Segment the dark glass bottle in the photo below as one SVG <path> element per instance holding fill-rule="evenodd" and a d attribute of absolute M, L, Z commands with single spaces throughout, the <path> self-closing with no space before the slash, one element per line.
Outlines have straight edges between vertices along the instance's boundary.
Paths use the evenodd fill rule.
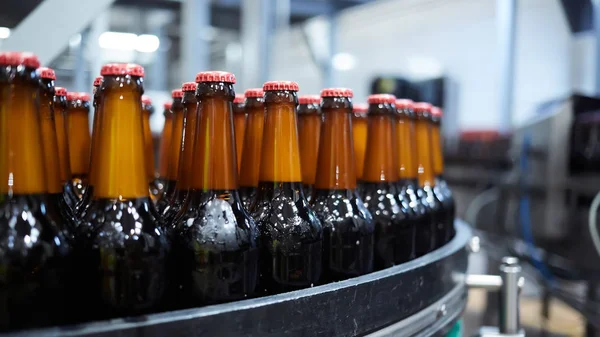
<path fill-rule="evenodd" d="M 312 197 L 312 190 L 315 182 L 321 130 L 322 118 L 320 107 L 321 97 L 317 95 L 301 95 L 298 99 L 298 125 L 300 156 L 302 172 L 302 180 L 304 192 L 306 197 L 309 202 Z"/>
<path fill-rule="evenodd" d="M 368 126 L 368 134 L 363 177 L 361 185 L 361 196 L 374 219 L 375 227 L 375 269 L 378 270 L 411 260 L 415 257 L 415 224 L 407 219 L 407 210 L 398 198 L 397 183 L 398 177 L 394 153 L 394 134 L 395 96 L 385 94 L 369 95 Z"/>
<path fill-rule="evenodd" d="M 441 127 L 442 111 L 439 107 L 432 107 L 431 112 L 431 126 L 430 130 L 431 134 L 432 150 L 432 157 L 433 169 L 435 177 L 435 186 L 434 191 L 442 203 L 444 208 L 446 211 L 444 220 L 445 224 L 445 234 L 441 234 L 440 246 L 449 241 L 454 235 L 454 221 L 456 210 L 455 202 L 450 189 L 444 177 L 444 163 L 442 147 Z"/>
<path fill-rule="evenodd" d="M 367 143 L 368 124 L 367 119 L 368 104 L 353 104 L 352 130 L 353 134 L 355 166 L 356 170 L 356 180 L 361 182 L 364 168 L 364 162 Z"/>
<path fill-rule="evenodd" d="M 427 235 L 431 235 L 430 239 L 432 247 L 440 247 L 446 234 L 444 220 L 446 212 L 439 197 L 435 192 L 435 179 L 432 162 L 430 126 L 431 110 L 431 104 L 427 103 L 415 103 L 413 107 L 416 115 L 415 126 L 415 135 L 417 155 L 418 175 L 419 184 L 418 195 L 428 207 L 433 226 L 433 233 L 425 232 L 420 232 L 419 242 L 427 243 Z"/>
<path fill-rule="evenodd" d="M 413 108 L 414 103 L 410 100 L 400 99 L 396 101 L 397 116 L 396 114 L 396 146 L 398 153 L 398 174 L 400 179 L 398 188 L 400 196 L 407 203 L 410 210 L 409 218 L 415 222 L 416 230 L 416 235 L 415 248 L 416 256 L 421 256 L 435 249 L 431 238 L 434 231 L 434 225 L 428 204 L 418 196 L 419 190 L 419 185 L 417 175 L 417 170 L 418 166 L 417 161 L 415 135 L 414 125 L 415 115 Z"/>
<path fill-rule="evenodd" d="M 207 304 L 240 300 L 252 295 L 255 291 L 258 279 L 258 263 L 257 230 L 253 220 L 243 207 L 237 189 L 237 165 L 236 161 L 232 106 L 234 91 L 235 75 L 226 72 L 211 71 L 197 73 L 196 80 L 198 86 L 196 92 L 199 112 L 194 151 L 189 204 L 172 229 L 173 257 L 177 264 L 176 279 L 177 298 L 181 298 L 179 304 L 183 306 Z"/>
<path fill-rule="evenodd" d="M 171 90 L 173 101 L 171 107 L 171 111 L 173 115 L 172 120 L 172 128 L 171 139 L 169 143 L 168 156 L 168 167 L 166 180 L 163 194 L 156 203 L 159 213 L 163 214 L 168 206 L 172 203 L 175 196 L 176 187 L 179 170 L 179 162 L 183 132 L 183 126 L 184 119 L 182 99 L 183 99 L 183 91 L 180 89 Z"/>
<path fill-rule="evenodd" d="M 70 164 L 72 177 L 71 180 L 75 191 L 80 201 L 88 185 L 91 136 L 89 130 L 89 124 L 90 96 L 88 93 L 80 92 L 67 92 L 67 126 Z"/>
<path fill-rule="evenodd" d="M 245 134 L 247 114 L 245 108 L 245 95 L 239 94 L 235 96 L 233 104 L 233 114 L 234 130 L 236 142 L 236 166 L 239 174 L 241 164 L 243 147 L 244 142 L 245 138 Z"/>
<path fill-rule="evenodd" d="M 373 270 L 374 238 L 374 225 L 372 216 L 365 206 L 357 191 L 355 164 L 353 156 L 352 121 L 352 99 L 353 94 L 350 89 L 334 88 L 321 90 L 322 101 L 321 108 L 323 115 L 323 123 L 321 130 L 319 154 L 313 196 L 311 203 L 323 227 L 323 273 L 322 282 L 337 281 L 369 273 Z"/>
<path fill-rule="evenodd" d="M 166 274 L 165 269 L 168 250 L 168 242 L 159 224 L 159 219 L 150 200 L 146 173 L 141 99 L 144 70 L 141 66 L 132 64 L 107 64 L 100 69 L 104 79 L 100 89 L 102 93 L 98 106 L 101 111 L 98 138 L 97 173 L 90 206 L 83 212 L 81 223 L 78 227 L 78 267 L 81 275 L 78 291 L 82 306 L 86 308 L 87 319 L 100 319 L 117 316 L 128 316 L 156 311 L 163 298 Z"/>
<path fill-rule="evenodd" d="M 144 140 L 144 149 L 146 156 L 146 164 L 145 162 L 146 172 L 149 182 L 150 196 L 154 199 L 158 193 L 157 179 L 158 177 L 155 168 L 155 160 L 153 138 L 150 126 L 150 119 L 154 111 L 154 107 L 151 98 L 143 94 L 142 99 L 143 122 Z"/>
<path fill-rule="evenodd" d="M 260 232 L 261 268 L 260 290 L 269 293 L 278 293 L 310 287 L 318 283 L 321 275 L 322 267 L 322 225 L 304 197 L 302 185 L 296 114 L 298 83 L 283 81 L 266 82 L 263 87 L 266 113 L 261 154 L 261 159 L 257 197 L 251 208 Z"/>
<path fill-rule="evenodd" d="M 196 132 L 199 110 L 197 106 L 196 89 L 198 85 L 194 82 L 187 82 L 182 85 L 183 96 L 182 100 L 184 121 L 183 119 L 183 129 L 178 169 L 178 178 L 172 202 L 165 209 L 163 213 L 164 222 L 168 225 L 173 223 L 180 214 L 181 210 L 186 208 L 186 204 L 189 200 L 190 188 L 190 180 L 192 176 L 194 149 L 194 142 L 196 138 Z"/>
<path fill-rule="evenodd" d="M 0 136 L 0 175 L 2 183 L 0 187 L 0 241 L 3 247 L 0 259 L 0 268 L 2 275 L 0 286 L 0 331 L 21 329 L 64 324 L 67 320 L 68 288 L 71 252 L 69 241 L 60 227 L 48 212 L 47 186 L 44 161 L 40 112 L 39 79 L 35 69 L 40 66 L 37 57 L 29 53 L 0 52 Z"/>
<path fill-rule="evenodd" d="M 165 102 L 163 108 L 163 115 L 165 120 L 161 136 L 159 152 L 158 172 L 159 176 L 157 187 L 158 191 L 155 197 L 156 202 L 163 197 L 165 190 L 165 185 L 168 179 L 167 180 L 169 162 L 170 144 L 172 136 L 173 126 L 173 114 L 171 110 L 172 104 L 171 102 Z"/>
<path fill-rule="evenodd" d="M 56 77 L 54 70 L 46 67 L 42 67 L 37 70 L 40 80 L 40 127 L 41 131 L 44 160 L 44 168 L 46 176 L 47 198 L 48 215 L 58 224 L 60 229 L 64 231 L 65 235 L 70 238 L 75 228 L 75 219 L 71 210 L 66 202 L 61 183 L 58 153 L 57 137 L 54 118 L 54 99 L 55 92 L 54 81 Z"/>
<path fill-rule="evenodd" d="M 70 209 L 74 211 L 79 201 L 80 201 L 73 188 L 71 180 L 71 175 L 68 139 L 66 123 L 66 119 L 67 99 L 66 101 L 67 90 L 62 87 L 55 87 L 54 105 L 55 115 L 55 127 L 57 138 L 57 152 L 59 161 L 60 177 L 63 191 L 64 199 Z"/>
<path fill-rule="evenodd" d="M 249 211 L 251 205 L 255 200 L 259 179 L 259 174 L 265 114 L 264 107 L 264 92 L 261 88 L 246 89 L 245 95 L 246 99 L 245 107 L 247 116 L 246 129 L 244 136 L 245 138 L 243 146 L 241 167 L 240 171 L 239 186 L 239 192 L 245 209 Z"/>
<path fill-rule="evenodd" d="M 94 186 L 97 180 L 95 176 L 99 173 L 96 167 L 98 161 L 97 157 L 101 151 L 99 148 L 99 142 L 98 138 L 100 134 L 99 127 L 99 122 L 102 113 L 99 108 L 99 103 L 102 93 L 99 89 L 103 80 L 103 76 L 99 76 L 94 79 L 93 86 L 93 99 L 92 104 L 94 111 L 93 115 L 91 145 L 91 151 L 89 157 L 88 179 L 86 188 L 82 195 L 81 199 L 76 208 L 76 215 L 79 216 L 89 207 L 93 193 Z"/>

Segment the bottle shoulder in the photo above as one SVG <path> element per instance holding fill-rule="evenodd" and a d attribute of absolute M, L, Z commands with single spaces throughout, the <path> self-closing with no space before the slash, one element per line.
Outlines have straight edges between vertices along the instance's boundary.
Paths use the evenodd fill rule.
<path fill-rule="evenodd" d="M 356 191 L 336 190 L 321 191 L 316 190 L 314 199 L 311 201 L 312 207 L 322 224 L 324 230 L 332 229 L 336 231 L 347 232 L 360 232 L 366 234 L 374 232 L 373 218 L 371 214 L 365 206 L 363 201 Z"/>

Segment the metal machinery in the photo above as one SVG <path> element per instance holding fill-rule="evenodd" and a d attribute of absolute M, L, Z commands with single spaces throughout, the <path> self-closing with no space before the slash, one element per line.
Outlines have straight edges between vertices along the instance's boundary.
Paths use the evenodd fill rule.
<path fill-rule="evenodd" d="M 592 335 L 600 325 L 600 316 L 597 312 L 598 298 L 597 286 L 600 279 L 600 258 L 592 242 L 588 221 L 592 199 L 600 190 L 599 161 L 600 147 L 600 99 L 575 95 L 568 98 L 548 103 L 540 108 L 536 118 L 512 133 L 498 149 L 498 139 L 479 146 L 480 159 L 475 163 L 460 156 L 450 156 L 447 178 L 457 196 L 457 204 L 468 205 L 459 212 L 480 231 L 481 236 L 489 238 L 489 243 L 507 254 L 515 255 L 532 266 L 542 287 L 545 306 L 542 310 L 542 315 L 548 315 L 548 299 L 556 296 L 583 314 L 588 322 L 588 335 Z M 585 285 L 586 292 L 572 290 L 574 284 Z"/>

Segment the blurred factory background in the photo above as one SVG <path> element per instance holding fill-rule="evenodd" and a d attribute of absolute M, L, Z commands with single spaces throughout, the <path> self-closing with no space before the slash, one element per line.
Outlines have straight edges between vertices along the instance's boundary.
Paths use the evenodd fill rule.
<path fill-rule="evenodd" d="M 56 69 L 59 85 L 74 91 L 91 91 L 91 85 L 102 64 L 109 62 L 136 62 L 146 67 L 145 90 L 160 111 L 163 102 L 170 101 L 170 91 L 193 79 L 197 71 L 217 69 L 236 73 L 238 92 L 272 79 L 298 81 L 301 94 L 317 94 L 322 87 L 339 86 L 353 88 L 356 102 L 364 102 L 370 93 L 388 92 L 404 98 L 429 101 L 444 108 L 443 132 L 445 136 L 446 178 L 453 188 L 460 216 L 481 230 L 481 238 L 493 243 L 497 253 L 488 248 L 486 258 L 493 259 L 507 251 L 531 262 L 533 279 L 540 284 L 532 292 L 535 298 L 559 298 L 585 320 L 590 337 L 600 325 L 599 294 L 600 259 L 592 241 L 599 198 L 593 202 L 600 187 L 600 101 L 595 96 L 600 90 L 600 1 L 592 0 L 93 0 L 3 0 L 0 5 L 0 50 L 25 50 L 35 52 L 44 64 Z M 163 114 L 155 113 L 152 120 L 152 130 L 158 137 L 163 125 Z M 540 316 L 548 316 L 549 301 L 542 302 Z"/>

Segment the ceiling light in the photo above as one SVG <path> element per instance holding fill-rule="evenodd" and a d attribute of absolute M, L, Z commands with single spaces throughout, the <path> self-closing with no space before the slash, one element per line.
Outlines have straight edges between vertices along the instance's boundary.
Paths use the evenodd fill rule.
<path fill-rule="evenodd" d="M 338 53 L 334 55 L 332 59 L 332 63 L 333 67 L 337 70 L 343 71 L 347 71 L 353 69 L 356 65 L 357 62 L 355 57 L 353 55 L 346 53 Z"/>
<path fill-rule="evenodd" d="M 130 33 L 110 32 L 105 32 L 100 35 L 98 40 L 100 47 L 104 49 L 125 50 L 133 50 L 136 48 L 138 35 Z"/>
<path fill-rule="evenodd" d="M 9 28 L 5 27 L 0 27 L 0 39 L 8 39 L 6 38 L 10 37 L 11 31 Z"/>
<path fill-rule="evenodd" d="M 137 35 L 137 39 L 136 43 L 135 48 L 138 52 L 149 53 L 155 52 L 159 47 L 160 45 L 160 41 L 158 37 L 155 35 L 143 34 L 138 36 Z"/>

